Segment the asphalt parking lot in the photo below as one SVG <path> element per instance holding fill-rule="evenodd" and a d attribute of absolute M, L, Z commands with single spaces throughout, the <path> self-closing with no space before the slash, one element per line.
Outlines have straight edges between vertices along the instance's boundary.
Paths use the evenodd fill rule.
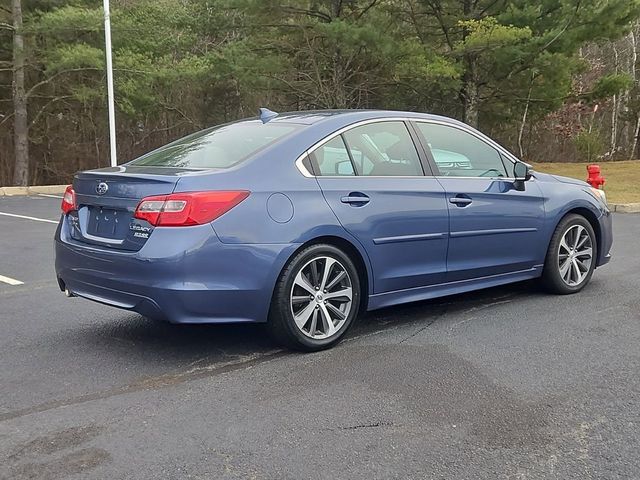
<path fill-rule="evenodd" d="M 176 479 L 180 478 L 265 479 L 436 479 L 589 479 L 640 478 L 640 215 L 615 215 L 614 259 L 598 271 L 583 293 L 565 298 L 539 292 L 534 283 L 524 283 L 373 312 L 364 317 L 343 343 L 333 350 L 308 355 L 281 351 L 268 340 L 261 326 L 177 326 L 149 321 L 138 315 L 74 298 L 69 300 L 58 290 L 53 271 L 52 239 L 61 201 L 55 197 L 0 197 L 0 277 L 0 394 L 0 479 Z M 6 279 L 22 282 L 11 286 Z"/>

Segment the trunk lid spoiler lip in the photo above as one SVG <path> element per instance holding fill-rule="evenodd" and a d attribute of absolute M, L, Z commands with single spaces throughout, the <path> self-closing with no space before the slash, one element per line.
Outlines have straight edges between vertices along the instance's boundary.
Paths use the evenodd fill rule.
<path fill-rule="evenodd" d="M 156 180 L 174 178 L 179 178 L 186 175 L 202 172 L 205 169 L 189 169 L 172 167 L 150 166 L 129 166 L 125 164 L 120 166 L 81 171 L 75 174 L 75 178 L 82 179 L 92 179 L 99 177 L 140 178 L 138 179 Z"/>

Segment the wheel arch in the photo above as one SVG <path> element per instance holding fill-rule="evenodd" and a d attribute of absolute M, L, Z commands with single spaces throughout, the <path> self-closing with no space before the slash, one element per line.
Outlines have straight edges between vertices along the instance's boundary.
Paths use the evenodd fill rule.
<path fill-rule="evenodd" d="M 276 279 L 280 277 L 291 261 L 300 251 L 313 245 L 320 244 L 329 244 L 344 251 L 355 264 L 361 286 L 361 296 L 360 311 L 363 312 L 367 310 L 369 296 L 372 289 L 372 275 L 371 270 L 366 253 L 362 251 L 354 242 L 343 237 L 335 235 L 322 235 L 310 239 L 299 245 L 288 257 L 286 261 L 278 273 Z M 272 294 L 272 300 L 275 293 L 275 285 Z"/>
<path fill-rule="evenodd" d="M 596 236 L 596 255 L 593 256 L 596 261 L 599 259 L 600 251 L 600 247 L 602 239 L 602 233 L 600 224 L 598 220 L 598 216 L 589 208 L 582 206 L 577 206 L 572 208 L 571 208 L 565 212 L 560 216 L 555 224 L 552 234 L 553 234 L 562 220 L 571 214 L 576 214 L 585 218 L 592 227 Z"/>

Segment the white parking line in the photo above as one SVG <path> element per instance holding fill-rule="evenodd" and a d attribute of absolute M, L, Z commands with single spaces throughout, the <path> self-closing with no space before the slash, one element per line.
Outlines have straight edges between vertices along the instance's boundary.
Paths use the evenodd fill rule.
<path fill-rule="evenodd" d="M 44 194 L 37 194 L 40 196 L 52 198 L 61 199 L 64 197 L 60 195 Z"/>
<path fill-rule="evenodd" d="M 8 277 L 0 275 L 0 282 L 6 283 L 10 285 L 22 285 L 24 282 Z"/>
<path fill-rule="evenodd" d="M 24 219 L 49 223 L 57 224 L 59 222 L 56 220 L 51 220 L 21 215 L 8 213 L 0 212 L 0 215 Z"/>

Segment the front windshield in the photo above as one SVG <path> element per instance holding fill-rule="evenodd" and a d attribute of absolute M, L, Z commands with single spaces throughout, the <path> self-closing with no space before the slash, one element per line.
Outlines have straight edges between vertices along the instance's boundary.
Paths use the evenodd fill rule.
<path fill-rule="evenodd" d="M 237 165 L 259 151 L 276 142 L 302 126 L 290 123 L 268 123 L 264 124 L 258 120 L 250 120 L 211 128 L 188 136 L 151 152 L 129 163 L 135 166 L 153 166 L 204 169 L 224 169 Z"/>

